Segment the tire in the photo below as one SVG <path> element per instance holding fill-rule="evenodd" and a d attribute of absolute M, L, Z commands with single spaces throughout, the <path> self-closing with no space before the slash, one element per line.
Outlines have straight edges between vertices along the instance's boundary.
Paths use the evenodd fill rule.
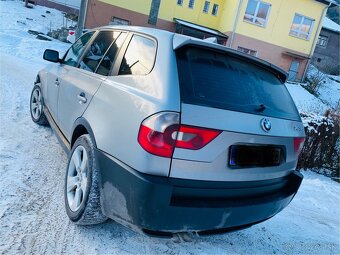
<path fill-rule="evenodd" d="M 40 87 L 39 85 L 35 85 L 33 88 L 30 99 L 30 112 L 32 120 L 39 125 L 45 126 L 49 125 L 49 123 L 43 111 L 44 107 L 44 103 L 43 98 Z"/>
<path fill-rule="evenodd" d="M 79 137 L 73 146 L 70 154 L 66 172 L 64 193 L 66 212 L 71 221 L 79 225 L 89 225 L 102 223 L 107 220 L 107 217 L 103 215 L 100 202 L 100 173 L 94 151 L 95 147 L 89 135 L 86 134 Z"/>

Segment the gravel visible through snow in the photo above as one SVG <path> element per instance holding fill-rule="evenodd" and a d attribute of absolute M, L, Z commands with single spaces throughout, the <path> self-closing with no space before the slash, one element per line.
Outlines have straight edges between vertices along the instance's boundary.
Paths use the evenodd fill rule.
<path fill-rule="evenodd" d="M 0 1 L 0 180 L 0 254 L 154 254 L 340 254 L 340 185 L 323 176 L 307 171 L 301 188 L 293 202 L 282 212 L 271 219 L 246 230 L 224 234 L 200 237 L 193 235 L 190 242 L 167 239 L 153 238 L 136 233 L 110 220 L 102 224 L 93 226 L 76 226 L 70 222 L 64 209 L 63 188 L 67 157 L 50 128 L 38 126 L 32 122 L 29 112 L 29 98 L 37 72 L 46 64 L 41 58 L 44 48 L 53 48 L 64 52 L 69 45 L 54 41 L 50 42 L 40 41 L 26 32 L 29 28 L 46 32 L 51 21 L 60 20 L 61 14 L 57 11 L 37 6 L 32 10 L 23 7 L 22 1 Z M 43 20 L 41 14 L 46 14 L 46 10 L 51 10 L 51 17 Z M 16 21 L 25 21 L 25 25 Z"/>

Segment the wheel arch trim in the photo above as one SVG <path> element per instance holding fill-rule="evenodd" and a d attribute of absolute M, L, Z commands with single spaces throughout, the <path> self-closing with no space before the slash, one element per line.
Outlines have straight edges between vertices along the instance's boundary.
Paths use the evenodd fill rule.
<path fill-rule="evenodd" d="M 40 75 L 39 73 L 36 77 L 35 82 L 34 80 L 34 85 L 37 85 L 41 83 L 41 80 Z"/>
<path fill-rule="evenodd" d="M 88 121 L 83 117 L 79 117 L 74 123 L 73 126 L 72 131 L 73 129 L 72 135 L 70 141 L 70 147 L 72 148 L 73 145 L 78 137 L 83 134 L 82 129 L 84 128 L 90 136 L 92 140 L 95 147 L 97 148 L 97 146 L 95 138 L 94 133 Z M 79 136 L 77 132 L 80 132 L 80 134 Z"/>

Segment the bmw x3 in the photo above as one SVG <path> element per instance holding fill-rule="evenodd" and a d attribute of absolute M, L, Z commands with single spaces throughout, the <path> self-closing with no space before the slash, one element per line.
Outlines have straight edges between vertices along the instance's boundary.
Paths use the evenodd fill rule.
<path fill-rule="evenodd" d="M 299 114 L 293 101 L 284 84 L 287 78 L 286 72 L 268 62 L 214 43 L 152 28 L 109 26 L 89 31 L 80 37 L 61 58 L 55 50 L 45 50 L 43 59 L 53 62 L 38 73 L 31 95 L 30 108 L 32 120 L 39 125 L 51 125 L 69 156 L 65 176 L 65 207 L 70 220 L 77 224 L 96 224 L 111 218 L 120 223 L 148 234 L 163 234 L 181 232 L 220 231 L 248 227 L 272 217 L 286 207 L 296 194 L 303 177 L 296 169 L 298 157 L 303 145 L 305 134 Z"/>

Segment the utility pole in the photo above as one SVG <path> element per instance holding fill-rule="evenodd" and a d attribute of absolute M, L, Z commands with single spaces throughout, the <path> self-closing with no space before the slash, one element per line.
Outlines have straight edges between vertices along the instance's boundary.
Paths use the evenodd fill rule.
<path fill-rule="evenodd" d="M 76 39 L 78 39 L 82 34 L 82 32 L 84 28 L 85 24 L 86 12 L 87 12 L 88 0 L 81 0 L 81 3 L 79 13 L 77 26 L 76 35 Z"/>

